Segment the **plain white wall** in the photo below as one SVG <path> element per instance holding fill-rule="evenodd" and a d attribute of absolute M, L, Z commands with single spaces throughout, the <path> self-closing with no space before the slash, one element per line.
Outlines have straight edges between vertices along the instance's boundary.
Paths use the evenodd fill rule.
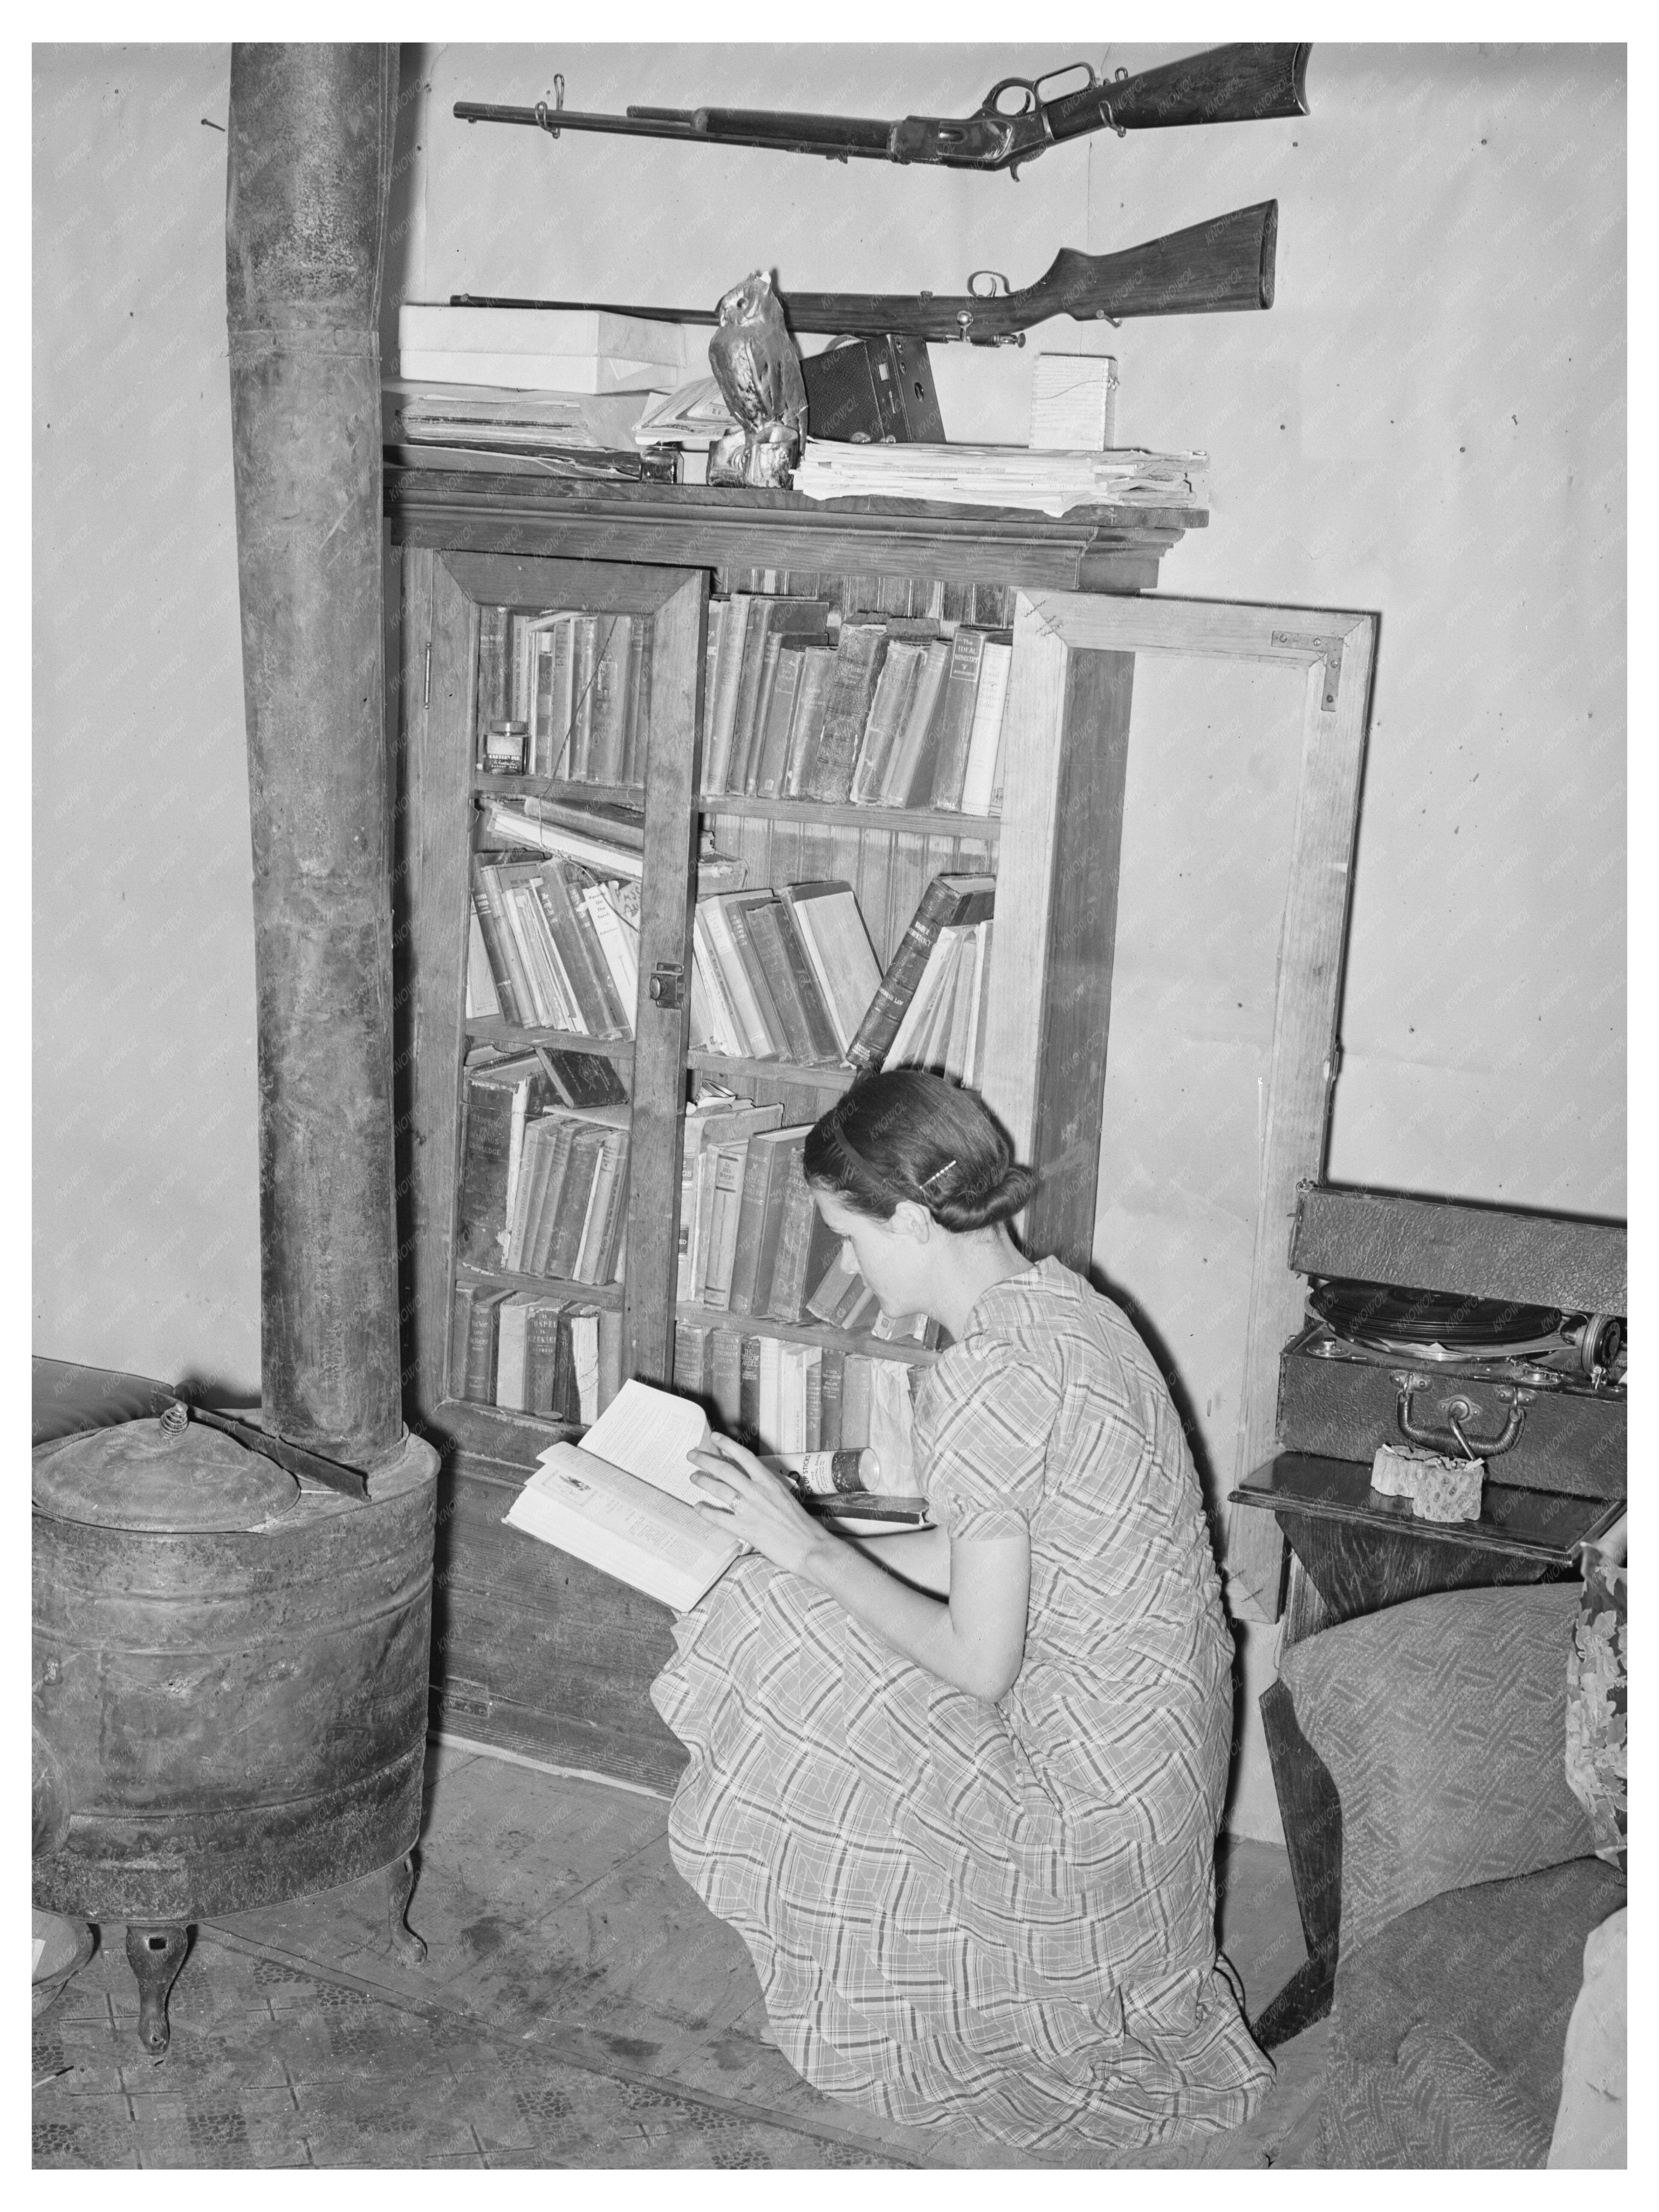
<path fill-rule="evenodd" d="M 257 1129 L 251 863 L 232 484 L 223 266 L 228 47 L 34 47 L 33 276 L 34 651 L 33 1346 L 37 1352 L 182 1380 L 192 1376 L 258 1397 L 259 1372 Z"/>
<path fill-rule="evenodd" d="M 1622 49 L 1315 47 L 1299 121 L 1092 140 L 1049 151 L 1018 180 L 459 125 L 455 98 L 534 103 L 562 70 L 573 108 L 711 101 L 891 114 L 968 111 L 995 78 L 1068 61 L 1074 46 L 410 47 L 388 301 L 468 290 L 702 305 L 758 264 L 799 289 L 955 289 L 979 266 L 1030 283 L 1063 244 L 1102 252 L 1272 195 L 1280 202 L 1277 302 L 1270 313 L 1038 330 L 1024 349 L 933 351 L 950 434 L 1022 441 L 1036 350 L 1111 350 L 1121 364 L 1121 437 L 1211 452 L 1215 512 L 1164 563 L 1166 593 L 1370 609 L 1383 617 L 1328 1170 L 1337 1179 L 1613 1216 L 1624 1212 L 1625 87 Z M 34 1348 L 52 1354 L 257 1387 L 258 1327 L 252 924 L 222 288 L 224 144 L 227 48 L 36 48 L 33 420 L 35 484 Z M 1213 1110 L 1183 1114 L 1184 1173 L 1176 1174 L 1156 1085 L 1136 1136 L 1109 1101 L 1097 1262 L 1141 1303 L 1176 1364 L 1213 1478 L 1230 1480 L 1238 1392 L 1237 1313 L 1274 906 L 1259 895 L 1289 800 L 1276 712 L 1256 684 L 1218 692 L 1171 666 L 1139 682 L 1110 1082 L 1134 1095 L 1176 1029 Z M 1232 1825 L 1270 1835 L 1276 1820 L 1255 1735 L 1247 1736 Z M 1212 989 L 1196 1013 L 1159 994 L 1159 969 Z M 1090 58 L 1133 69 L 1176 49 L 1123 46 Z M 1249 1692 L 1267 1679 L 1272 1638 L 1247 1641 Z"/>

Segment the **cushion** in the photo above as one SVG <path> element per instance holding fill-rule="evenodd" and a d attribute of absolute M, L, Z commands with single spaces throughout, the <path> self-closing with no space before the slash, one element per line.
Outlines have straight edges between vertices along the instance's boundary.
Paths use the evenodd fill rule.
<path fill-rule="evenodd" d="M 1577 1583 L 1482 1588 L 1439 1593 L 1340 1624 L 1286 1649 L 1279 1665 L 1302 1731 L 1329 1771 L 1340 1800 L 1342 1826 L 1341 1952 L 1364 1943 L 1397 1914 L 1444 1891 L 1523 1874 L 1594 1853 L 1596 1841 L 1590 1818 L 1567 1784 L 1565 1759 L 1567 1661 L 1578 1608 Z"/>
<path fill-rule="evenodd" d="M 1622 1877 L 1592 1856 L 1522 1876 L 1448 1892 L 1397 1917 L 1374 1939 L 1340 1958 L 1321 2111 L 1321 2164 L 1335 2166 L 1539 2166 L 1546 2162 L 1560 2096 L 1568 2024 L 1580 1990 L 1586 1936 L 1625 1905 Z"/>
<path fill-rule="evenodd" d="M 1626 1862 L 1628 1790 L 1626 1743 L 1627 1657 L 1627 1582 L 1626 1567 L 1591 1550 L 1584 1559 L 1584 1581 L 1568 1662 L 1565 1723 L 1565 1770 L 1569 1784 L 1590 1816 L 1597 1855 L 1622 1869 Z"/>

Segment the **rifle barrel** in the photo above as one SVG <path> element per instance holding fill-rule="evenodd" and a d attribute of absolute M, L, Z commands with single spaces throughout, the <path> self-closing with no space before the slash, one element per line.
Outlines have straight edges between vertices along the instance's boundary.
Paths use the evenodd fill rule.
<path fill-rule="evenodd" d="M 1063 248 L 1045 274 L 1030 285 L 997 297 L 797 293 L 776 296 L 792 332 L 848 336 L 909 335 L 936 342 L 994 343 L 1046 319 L 1065 315 L 1079 320 L 1267 309 L 1273 300 L 1278 203 L 1270 199 L 1142 244 L 1097 257 Z M 716 325 L 715 311 L 457 294 L 450 304 L 603 313 L 682 324 Z"/>

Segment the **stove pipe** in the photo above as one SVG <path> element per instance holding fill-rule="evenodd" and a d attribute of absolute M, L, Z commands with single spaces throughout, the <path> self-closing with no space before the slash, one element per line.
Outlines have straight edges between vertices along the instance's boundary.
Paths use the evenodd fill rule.
<path fill-rule="evenodd" d="M 244 678 L 252 811 L 259 1100 L 263 1408 L 266 1423 L 291 1441 L 366 1469 L 396 1450 L 402 1435 L 395 1209 L 389 793 L 382 684 L 381 460 L 378 316 L 397 97 L 398 47 L 380 45 L 240 44 L 232 46 L 227 227 L 228 312 Z"/>

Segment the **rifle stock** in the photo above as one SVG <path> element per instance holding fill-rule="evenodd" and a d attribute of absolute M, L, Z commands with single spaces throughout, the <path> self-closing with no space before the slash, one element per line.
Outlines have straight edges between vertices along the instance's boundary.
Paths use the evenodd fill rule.
<path fill-rule="evenodd" d="M 1042 276 L 1029 286 L 999 295 L 776 294 L 791 332 L 859 337 L 888 334 L 981 344 L 1022 343 L 1024 330 L 1051 318 L 1117 320 L 1166 314 L 1266 310 L 1273 304 L 1278 202 L 1270 199 L 1138 246 L 1096 257 L 1063 247 Z M 453 294 L 451 305 L 596 312 L 682 324 L 716 325 L 714 311 Z"/>
<path fill-rule="evenodd" d="M 1240 43 L 1218 47 L 1063 97 L 1049 104 L 1046 112 L 1055 139 L 1061 140 L 1106 125 L 1119 131 L 1291 118 L 1306 113 L 1305 75 L 1310 47 L 1308 44 Z"/>
<path fill-rule="evenodd" d="M 1097 256 L 1063 247 L 1041 279 L 996 298 L 797 294 L 780 296 L 787 322 L 795 331 L 863 336 L 890 332 L 940 341 L 963 338 L 980 345 L 1011 342 L 1025 329 L 1055 316 L 1113 320 L 1176 313 L 1266 310 L 1273 306 L 1278 203 L 1269 200 L 1120 252 Z"/>

